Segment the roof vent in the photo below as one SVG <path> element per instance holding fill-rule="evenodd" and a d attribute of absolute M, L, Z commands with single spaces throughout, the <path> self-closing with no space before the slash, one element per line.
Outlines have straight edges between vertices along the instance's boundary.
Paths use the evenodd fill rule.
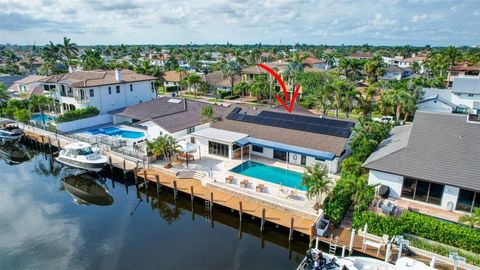
<path fill-rule="evenodd" d="M 122 82 L 122 70 L 118 68 L 116 69 L 115 70 L 115 79 L 120 82 L 121 80 Z"/>
<path fill-rule="evenodd" d="M 467 118 L 467 122 L 472 123 L 480 124 L 480 114 L 469 114 Z"/>

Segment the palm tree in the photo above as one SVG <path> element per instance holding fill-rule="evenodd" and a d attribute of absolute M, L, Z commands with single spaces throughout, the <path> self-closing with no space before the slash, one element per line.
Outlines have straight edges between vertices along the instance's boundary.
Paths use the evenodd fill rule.
<path fill-rule="evenodd" d="M 225 78 L 228 77 L 230 81 L 230 84 L 232 91 L 234 87 L 235 76 L 240 76 L 241 74 L 242 68 L 238 61 L 236 60 L 231 60 L 227 62 L 222 66 L 221 70 Z"/>
<path fill-rule="evenodd" d="M 334 81 L 332 86 L 329 88 L 333 91 L 332 95 L 333 99 L 333 106 L 335 109 L 335 117 L 339 119 L 339 111 L 342 107 L 344 102 L 344 97 L 345 97 L 344 93 L 347 86 L 346 81 L 340 79 L 335 81 Z"/>
<path fill-rule="evenodd" d="M 104 64 L 103 59 L 101 58 L 99 50 L 91 49 L 87 50 L 85 50 L 85 54 L 81 55 L 82 66 L 85 70 L 89 70 L 101 68 L 105 65 Z"/>
<path fill-rule="evenodd" d="M 76 43 L 72 43 L 70 38 L 64 37 L 63 40 L 63 44 L 60 44 L 58 45 L 60 53 L 67 59 L 67 65 L 68 67 L 71 63 L 71 59 L 75 57 L 78 52 L 77 44 Z"/>
<path fill-rule="evenodd" d="M 164 158 L 166 155 L 166 144 L 165 137 L 163 136 L 159 136 L 161 137 L 157 137 L 154 141 L 151 142 L 147 140 L 146 143 L 148 153 L 149 152 L 150 152 L 156 156 L 156 157 L 161 156 Z"/>
<path fill-rule="evenodd" d="M 360 94 L 358 100 L 358 108 L 362 115 L 365 117 L 371 118 L 372 114 L 372 113 L 375 109 L 376 106 L 374 97 L 375 97 L 377 89 L 373 86 L 369 86 L 368 88 L 367 86 L 366 93 L 364 94 Z"/>
<path fill-rule="evenodd" d="M 299 54 L 295 51 L 293 58 L 293 60 L 288 63 L 283 72 L 283 74 L 287 79 L 287 80 L 291 82 L 292 86 L 292 94 L 294 93 L 296 86 L 295 78 L 296 74 L 302 72 L 304 68 L 303 64 L 301 63 L 302 59 L 300 59 Z"/>
<path fill-rule="evenodd" d="M 209 105 L 204 105 L 206 106 L 202 106 L 200 113 L 200 116 L 202 120 L 202 123 L 211 122 L 213 122 L 215 119 L 214 110 L 213 112 L 213 107 Z"/>
<path fill-rule="evenodd" d="M 239 95 L 243 96 L 248 92 L 250 88 L 248 83 L 243 81 L 234 86 L 233 93 L 235 95 L 239 94 Z"/>
<path fill-rule="evenodd" d="M 41 116 L 43 126 L 45 127 L 46 125 L 44 117 L 44 111 L 52 105 L 53 105 L 53 99 L 47 96 L 43 95 L 32 95 L 28 101 L 29 105 L 29 107 L 32 112 L 39 111 Z"/>
<path fill-rule="evenodd" d="M 349 83 L 347 83 L 343 91 L 343 95 L 342 110 L 343 110 L 345 114 L 345 118 L 348 118 L 350 113 L 353 111 L 355 105 L 359 100 L 361 95 L 359 91 L 353 84 Z"/>
<path fill-rule="evenodd" d="M 392 104 L 394 104 L 395 108 L 396 121 L 399 122 L 400 118 L 403 108 L 408 102 L 411 96 L 410 95 L 405 89 L 401 88 L 397 88 L 388 92 L 387 96 L 388 95 L 390 99 Z"/>
<path fill-rule="evenodd" d="M 347 183 L 345 188 L 352 193 L 352 199 L 354 206 L 355 211 L 363 210 L 361 208 L 369 204 L 373 194 L 375 193 L 375 186 L 379 185 L 369 185 L 368 180 L 366 175 L 363 175 L 359 177 L 352 176 L 347 178 Z"/>
<path fill-rule="evenodd" d="M 6 102 L 10 99 L 10 95 L 7 90 L 6 87 L 6 85 L 2 82 L 0 82 L 0 107 L 2 107 L 5 102 Z"/>
<path fill-rule="evenodd" d="M 475 208 L 471 214 L 468 214 L 461 217 L 458 220 L 459 223 L 466 223 L 472 228 L 474 228 L 476 226 L 480 226 L 480 208 Z"/>
<path fill-rule="evenodd" d="M 356 60 L 357 59 L 345 58 L 345 57 L 340 60 L 339 65 L 339 71 L 343 70 L 345 74 L 345 76 L 351 80 L 355 80 L 362 76 L 360 71 L 361 67 L 360 65 L 362 63 Z"/>
<path fill-rule="evenodd" d="M 183 79 L 185 84 L 190 88 L 193 88 L 195 99 L 197 96 L 197 90 L 199 85 L 202 81 L 202 79 L 198 74 L 194 73 L 190 73 Z"/>
<path fill-rule="evenodd" d="M 251 81 L 249 86 L 251 91 L 256 97 L 257 98 L 257 102 L 264 99 L 268 96 L 269 92 L 270 89 L 269 84 L 265 76 L 256 76 L 253 81 Z"/>
<path fill-rule="evenodd" d="M 166 153 L 170 161 L 172 160 L 172 155 L 173 157 L 175 153 L 179 153 L 181 147 L 177 144 L 176 140 L 173 136 L 166 134 L 163 136 L 165 137 L 165 141 Z"/>
<path fill-rule="evenodd" d="M 332 53 L 325 53 L 324 55 L 323 53 L 323 58 L 327 67 L 327 69 L 329 69 L 333 68 L 337 65 L 337 61 L 335 55 Z"/>
<path fill-rule="evenodd" d="M 382 76 L 384 73 L 384 66 L 381 57 L 377 56 L 375 56 L 375 57 L 367 61 L 364 65 L 364 69 L 368 77 L 368 81 L 372 83 L 376 82 L 378 79 L 378 77 Z"/>
<path fill-rule="evenodd" d="M 301 184 L 307 188 L 307 192 L 306 194 L 309 199 L 316 197 L 317 203 L 319 207 L 323 198 L 323 194 L 327 193 L 331 190 L 333 182 L 328 176 L 325 166 L 319 163 L 317 163 L 312 166 L 306 167 L 303 175 Z"/>
<path fill-rule="evenodd" d="M 449 46 L 444 50 L 443 54 L 450 64 L 450 66 L 454 66 L 458 60 L 462 57 L 462 53 L 460 50 L 453 46 Z"/>

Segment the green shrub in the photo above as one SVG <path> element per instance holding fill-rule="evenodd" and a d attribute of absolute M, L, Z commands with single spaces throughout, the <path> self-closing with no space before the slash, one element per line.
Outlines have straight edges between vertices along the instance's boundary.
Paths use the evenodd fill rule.
<path fill-rule="evenodd" d="M 368 222 L 368 231 L 379 236 L 386 234 L 392 236 L 396 234 L 402 234 L 407 233 L 435 241 L 441 243 L 471 251 L 476 253 L 480 253 L 480 231 L 468 228 L 459 224 L 446 222 L 432 217 L 413 212 L 405 211 L 399 218 L 390 216 L 383 217 L 370 212 L 355 212 L 352 223 L 353 228 L 362 228 Z"/>
<path fill-rule="evenodd" d="M 330 222 L 336 226 L 340 225 L 340 224 L 348 210 L 352 202 L 351 198 L 352 194 L 345 188 L 346 184 L 346 180 L 340 179 L 336 184 L 331 193 L 325 199 L 323 204 L 323 208 L 325 216 Z"/>
<path fill-rule="evenodd" d="M 13 116 L 16 121 L 24 123 L 28 122 L 31 119 L 32 115 L 30 111 L 26 109 L 18 109 L 13 112 Z"/>
<path fill-rule="evenodd" d="M 87 107 L 85 108 L 79 109 L 71 111 L 66 112 L 58 117 L 56 120 L 57 123 L 68 122 L 85 118 L 96 116 L 99 114 L 99 110 L 95 107 Z"/>

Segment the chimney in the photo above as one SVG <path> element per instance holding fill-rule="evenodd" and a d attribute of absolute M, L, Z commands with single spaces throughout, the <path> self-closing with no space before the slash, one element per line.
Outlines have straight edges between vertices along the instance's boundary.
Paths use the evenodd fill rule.
<path fill-rule="evenodd" d="M 183 101 L 184 103 L 184 111 L 187 111 L 187 101 L 185 97 Z"/>
<path fill-rule="evenodd" d="M 121 80 L 122 82 L 122 70 L 118 68 L 116 69 L 115 70 L 115 79 L 120 82 Z"/>
<path fill-rule="evenodd" d="M 71 66 L 68 67 L 68 72 L 71 73 L 75 71 L 75 69 Z"/>

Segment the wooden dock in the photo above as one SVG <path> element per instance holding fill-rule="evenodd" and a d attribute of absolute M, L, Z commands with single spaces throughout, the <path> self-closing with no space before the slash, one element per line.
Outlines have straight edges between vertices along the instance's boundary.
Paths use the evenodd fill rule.
<path fill-rule="evenodd" d="M 285 227 L 290 229 L 290 239 L 293 235 L 293 230 L 314 238 L 315 232 L 315 228 L 316 218 L 306 216 L 304 213 L 296 213 L 293 211 L 285 211 L 258 200 L 245 196 L 236 196 L 228 192 L 216 187 L 208 186 L 203 185 L 198 179 L 179 179 L 174 176 L 165 173 L 154 169 L 148 169 L 146 170 L 140 170 L 136 172 L 136 178 L 140 178 L 148 180 L 148 182 L 153 183 L 159 186 L 166 186 L 173 189 L 175 197 L 178 192 L 182 192 L 191 196 L 192 201 L 194 197 L 200 198 L 206 201 L 206 205 L 210 205 L 210 211 L 215 204 L 232 209 L 238 212 L 240 220 L 245 213 L 261 220 L 260 230 L 263 230 L 263 226 L 266 221 Z"/>

